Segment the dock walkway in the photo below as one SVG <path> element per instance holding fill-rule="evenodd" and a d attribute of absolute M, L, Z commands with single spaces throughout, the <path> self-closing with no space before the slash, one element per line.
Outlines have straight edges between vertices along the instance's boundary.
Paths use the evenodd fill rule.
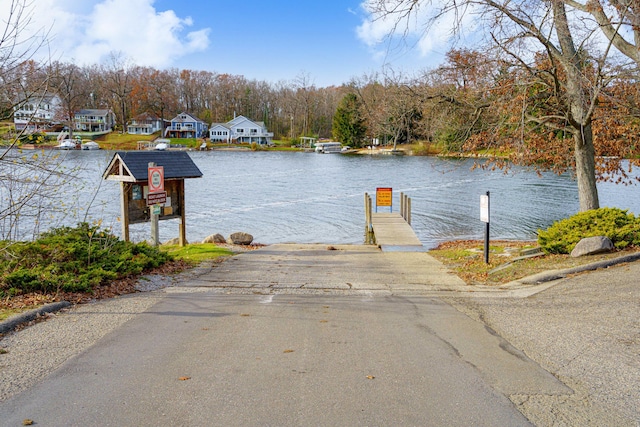
<path fill-rule="evenodd" d="M 417 251 L 424 247 L 411 227 L 403 217 L 397 213 L 373 213 L 371 218 L 373 231 L 375 242 L 381 249 L 394 250 Z"/>

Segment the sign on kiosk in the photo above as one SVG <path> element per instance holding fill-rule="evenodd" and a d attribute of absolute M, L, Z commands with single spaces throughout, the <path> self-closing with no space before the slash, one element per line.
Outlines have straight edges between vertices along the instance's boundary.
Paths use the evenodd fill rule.
<path fill-rule="evenodd" d="M 167 193 L 163 191 L 164 192 L 158 193 L 149 193 L 147 196 L 147 206 L 157 205 L 164 204 L 167 202 Z"/>
<path fill-rule="evenodd" d="M 166 202 L 166 193 L 164 187 L 164 170 L 163 166 L 148 166 L 148 186 L 147 205 L 149 206 L 167 203 Z"/>
<path fill-rule="evenodd" d="M 163 166 L 148 166 L 148 187 L 149 193 L 159 193 L 164 192 L 164 170 Z"/>

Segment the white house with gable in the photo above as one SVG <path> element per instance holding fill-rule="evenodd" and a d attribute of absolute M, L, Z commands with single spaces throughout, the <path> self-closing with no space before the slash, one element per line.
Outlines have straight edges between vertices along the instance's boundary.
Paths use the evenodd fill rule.
<path fill-rule="evenodd" d="M 48 130 L 50 126 L 60 123 L 62 114 L 60 98 L 56 95 L 52 94 L 44 94 L 42 95 L 34 95 L 19 102 L 14 108 L 14 124 L 17 131 L 21 131 L 32 132 Z"/>
<path fill-rule="evenodd" d="M 213 123 L 209 130 L 209 134 L 211 142 L 244 143 L 256 143 L 262 145 L 272 145 L 273 133 L 268 131 L 264 123 L 250 120 L 243 116 L 239 116 L 226 123 Z"/>

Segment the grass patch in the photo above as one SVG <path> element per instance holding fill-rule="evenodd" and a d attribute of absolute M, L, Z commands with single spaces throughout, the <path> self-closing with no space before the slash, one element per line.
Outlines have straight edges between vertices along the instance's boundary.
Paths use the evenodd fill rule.
<path fill-rule="evenodd" d="M 204 141 L 203 139 L 199 138 L 168 138 L 170 142 L 170 146 L 177 147 L 195 148 L 199 148 Z"/>
<path fill-rule="evenodd" d="M 532 258 L 520 259 L 523 250 L 537 247 L 536 242 L 500 241 L 491 242 L 489 256 L 489 264 L 484 263 L 484 241 L 456 241 L 442 244 L 429 253 L 444 264 L 469 285 L 486 285 L 495 286 L 500 285 L 535 274 L 550 270 L 566 269 L 605 260 L 613 259 L 626 254 L 636 252 L 638 248 L 629 248 L 622 251 L 583 257 L 573 258 L 568 255 L 546 254 Z"/>
<path fill-rule="evenodd" d="M 225 248 L 216 246 L 216 245 L 208 243 L 203 243 L 199 244 L 190 244 L 183 247 L 176 245 L 161 246 L 160 249 L 166 252 L 175 258 L 195 264 L 206 260 L 215 259 L 221 257 L 233 255 L 233 252 Z"/>
<path fill-rule="evenodd" d="M 423 142 L 418 142 L 410 145 L 410 149 L 411 153 L 415 156 L 433 156 L 438 155 L 446 151 L 443 144 L 439 143 Z"/>
<path fill-rule="evenodd" d="M 0 321 L 3 321 L 12 316 L 35 308 L 38 308 L 40 306 L 30 306 L 32 307 L 18 308 L 4 309 L 0 310 Z"/>
<path fill-rule="evenodd" d="M 134 135 L 126 133 L 114 132 L 110 132 L 110 133 L 96 137 L 95 141 L 99 143 L 102 149 L 111 150 L 136 150 L 138 145 L 138 141 L 152 141 L 158 137 L 160 133 L 156 133 L 151 135 Z"/>

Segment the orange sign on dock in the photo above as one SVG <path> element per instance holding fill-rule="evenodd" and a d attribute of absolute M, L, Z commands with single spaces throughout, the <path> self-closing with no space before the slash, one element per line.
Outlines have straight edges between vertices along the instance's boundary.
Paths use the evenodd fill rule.
<path fill-rule="evenodd" d="M 376 190 L 376 206 L 387 206 L 392 207 L 392 188 L 382 187 L 378 187 Z"/>

